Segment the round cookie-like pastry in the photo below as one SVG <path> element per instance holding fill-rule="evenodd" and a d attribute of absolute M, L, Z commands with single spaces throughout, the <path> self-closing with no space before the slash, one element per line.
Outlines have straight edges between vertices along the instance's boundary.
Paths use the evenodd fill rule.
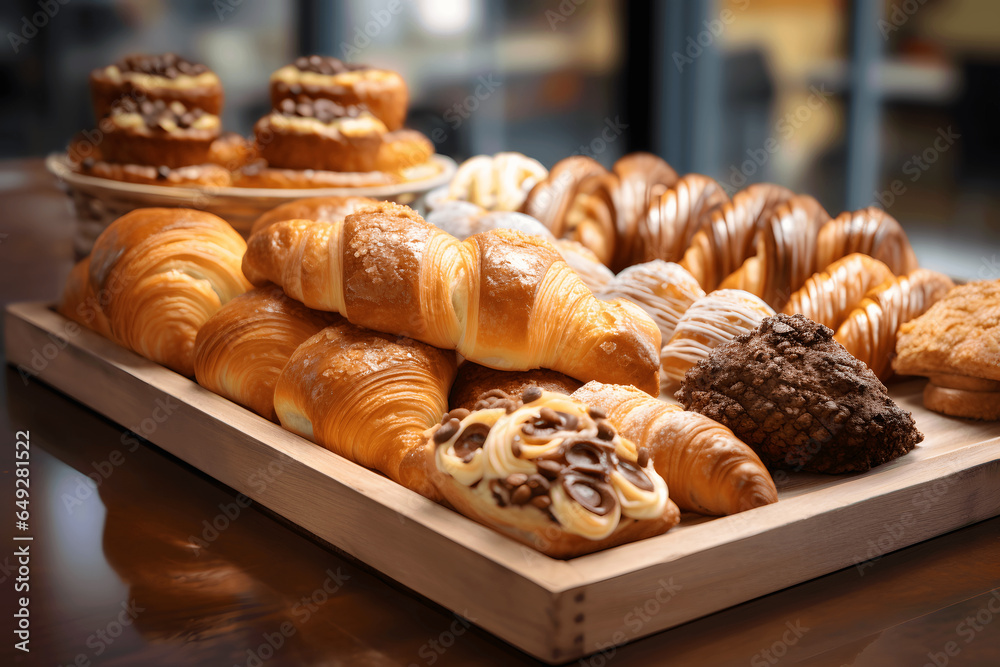
<path fill-rule="evenodd" d="M 276 71 L 270 76 L 270 93 L 272 105 L 276 110 L 284 99 L 297 100 L 301 96 L 317 99 L 327 99 L 344 106 L 363 105 L 390 130 L 401 129 L 407 113 L 408 90 L 405 82 L 398 73 L 361 64 L 344 62 L 334 57 L 314 55 L 297 58 L 295 62 Z"/>
<path fill-rule="evenodd" d="M 358 106 L 343 106 L 326 99 L 299 98 L 298 102 L 288 99 L 282 100 L 277 108 L 257 122 L 254 129 L 258 154 L 271 168 L 344 172 L 370 172 L 378 170 L 379 153 L 387 127 L 368 111 Z"/>
<path fill-rule="evenodd" d="M 972 282 L 953 288 L 923 314 L 901 326 L 895 343 L 896 357 L 891 364 L 898 374 L 927 376 L 931 379 L 924 391 L 924 403 L 927 408 L 954 416 L 990 420 L 1000 419 L 1000 280 Z"/>
<path fill-rule="evenodd" d="M 111 112 L 114 105 L 125 98 L 137 103 L 145 101 L 179 102 L 189 109 L 200 109 L 209 114 L 217 115 L 221 112 L 223 104 L 223 91 L 219 77 L 204 64 L 189 61 L 172 52 L 160 55 L 133 54 L 128 56 L 109 66 L 93 70 L 89 78 L 95 117 L 98 121 Z"/>
<path fill-rule="evenodd" d="M 768 467 L 832 474 L 865 471 L 911 451 L 923 438 L 909 413 L 899 408 L 870 368 L 852 356 L 833 339 L 833 331 L 800 315 L 778 315 L 765 319 L 759 328 L 720 346 L 687 373 L 676 397 L 687 409 L 699 412 L 725 425 L 752 448 Z"/>

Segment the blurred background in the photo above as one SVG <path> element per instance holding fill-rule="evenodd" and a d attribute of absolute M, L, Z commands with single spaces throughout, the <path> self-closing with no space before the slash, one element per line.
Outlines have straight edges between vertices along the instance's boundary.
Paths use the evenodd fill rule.
<path fill-rule="evenodd" d="M 659 153 L 680 172 L 697 171 L 711 175 L 732 192 L 752 182 L 772 181 L 815 196 L 833 213 L 878 204 L 904 223 L 923 264 L 964 279 L 1000 277 L 1000 3 L 990 0 L 733 0 L 652 3 L 617 0 L 549 0 L 541 2 L 487 2 L 483 0 L 295 0 L 281 3 L 262 0 L 7 0 L 0 9 L 5 44 L 0 50 L 0 157 L 41 156 L 64 147 L 71 134 L 92 124 L 86 74 L 131 52 L 176 52 L 209 65 L 221 76 L 226 92 L 225 126 L 245 134 L 266 110 L 268 74 L 302 54 L 321 53 L 398 70 L 409 83 L 412 99 L 408 124 L 433 138 L 438 152 L 458 159 L 507 149 L 523 152 L 550 166 L 570 154 L 585 153 L 608 166 L 629 150 Z"/>

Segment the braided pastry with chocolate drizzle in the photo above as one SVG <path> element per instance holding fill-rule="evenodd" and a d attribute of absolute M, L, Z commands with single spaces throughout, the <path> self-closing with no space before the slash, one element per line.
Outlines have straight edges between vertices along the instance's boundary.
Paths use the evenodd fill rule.
<path fill-rule="evenodd" d="M 945 275 L 925 269 L 918 269 L 906 275 L 892 278 L 873 288 L 837 329 L 834 338 L 854 356 L 868 365 L 880 380 L 885 381 L 892 373 L 891 365 L 896 345 L 896 336 L 901 325 L 921 315 L 954 287 L 953 281 Z"/>
<path fill-rule="evenodd" d="M 779 205 L 792 198 L 794 193 L 780 186 L 769 184 L 754 184 L 736 193 L 731 200 L 711 211 L 709 218 L 704 227 L 696 233 L 679 263 L 692 274 L 707 292 L 718 287 L 722 280 L 740 267 L 754 252 L 757 230 L 769 219 Z"/>
<path fill-rule="evenodd" d="M 668 497 L 667 485 L 652 465 L 648 453 L 620 436 L 603 412 L 564 395 L 530 387 L 516 400 L 499 394 L 478 404 L 476 410 L 457 409 L 445 414 L 440 424 L 426 432 L 434 444 L 435 484 L 443 497 L 462 514 L 553 557 L 567 558 L 662 533 L 679 523 L 679 509 Z"/>
<path fill-rule="evenodd" d="M 637 233 L 639 241 L 636 261 L 649 261 L 657 259 L 673 262 L 679 261 L 690 244 L 693 237 L 705 224 L 707 214 L 713 209 L 729 201 L 729 197 L 716 181 L 704 175 L 692 173 L 683 176 L 667 190 L 650 202 L 646 213 L 639 221 Z"/>
<path fill-rule="evenodd" d="M 529 192 L 520 210 L 538 220 L 548 228 L 556 238 L 563 237 L 566 227 L 566 214 L 575 199 L 580 184 L 590 176 L 597 176 L 608 173 L 606 169 L 592 158 L 580 155 L 574 155 L 559 161 L 549 172 L 547 177 L 536 184 Z"/>
<path fill-rule="evenodd" d="M 580 183 L 578 192 L 566 214 L 566 235 L 589 248 L 607 265 L 616 271 L 632 264 L 643 255 L 640 239 L 637 234 L 640 220 L 645 217 L 651 201 L 676 182 L 679 175 L 664 161 L 655 155 L 640 152 L 629 154 L 616 161 L 611 172 L 589 178 Z"/>
<path fill-rule="evenodd" d="M 836 261 L 807 279 L 804 285 L 792 295 L 782 312 L 789 315 L 801 314 L 814 321 L 836 330 L 853 308 L 860 303 L 868 291 L 894 276 L 891 270 L 881 261 L 860 253 L 853 253 Z"/>
<path fill-rule="evenodd" d="M 868 255 L 882 262 L 896 275 L 904 275 L 918 269 L 918 262 L 906 235 L 899 222 L 887 213 L 875 206 L 852 212 L 844 212 L 821 229 L 817 243 L 817 266 L 824 267 L 840 258 L 856 252 Z"/>
<path fill-rule="evenodd" d="M 790 297 L 817 269 L 818 236 L 820 231 L 830 220 L 830 216 L 816 199 L 807 195 L 796 195 L 776 208 L 772 216 L 762 221 L 756 241 L 757 252 L 754 256 L 747 259 L 739 269 L 725 279 L 719 287 L 723 289 L 742 289 L 758 296 L 775 309 L 780 309 Z"/>

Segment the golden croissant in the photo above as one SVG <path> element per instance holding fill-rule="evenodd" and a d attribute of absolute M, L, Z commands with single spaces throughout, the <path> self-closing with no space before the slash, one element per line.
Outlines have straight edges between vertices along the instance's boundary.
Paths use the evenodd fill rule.
<path fill-rule="evenodd" d="M 429 478 L 430 467 L 424 432 L 439 421 L 448 408 L 448 392 L 456 373 L 456 355 L 422 343 L 393 335 L 374 332 L 343 322 L 323 329 L 300 345 L 291 356 L 278 377 L 274 392 L 274 408 L 282 426 L 356 463 L 379 471 L 403 486 L 429 497 L 436 497 Z"/>
<path fill-rule="evenodd" d="M 89 259 L 89 289 L 105 316 L 111 336 L 114 340 L 147 358 L 188 376 L 193 375 L 194 345 L 198 330 L 221 306 L 251 287 L 241 272 L 240 261 L 247 245 L 228 223 L 212 214 L 188 209 L 146 208 L 133 211 L 117 219 L 103 231 L 96 241 Z M 70 284 L 82 277 L 75 271 Z"/>
<path fill-rule="evenodd" d="M 86 257 L 74 266 L 67 281 L 65 288 L 57 309 L 61 314 L 94 331 L 107 338 L 112 338 L 109 322 L 101 309 L 100 301 L 92 288 L 89 278 L 90 257 Z"/>
<path fill-rule="evenodd" d="M 277 378 L 294 351 L 306 340 L 324 328 L 344 320 L 335 314 L 312 310 L 285 295 L 279 287 L 272 285 L 252 290 L 230 301 L 220 309 L 201 327 L 196 338 L 194 366 L 196 379 L 200 385 L 241 405 L 272 421 L 277 421 L 274 405 L 274 390 Z"/>
<path fill-rule="evenodd" d="M 728 428 L 705 416 L 649 396 L 632 387 L 605 385 L 591 381 L 575 392 L 573 397 L 591 406 L 601 408 L 623 436 L 648 451 L 655 468 L 665 479 L 671 499 L 683 510 L 712 515 L 730 515 L 777 501 L 777 492 L 771 476 L 755 452 Z"/>
<path fill-rule="evenodd" d="M 659 394 L 659 329 L 640 308 L 626 301 L 600 302 L 546 240 L 511 230 L 500 229 L 476 235 L 462 242 L 428 223 L 407 207 L 387 203 L 348 216 L 342 224 L 319 224 L 308 221 L 280 222 L 251 237 L 242 267 L 254 285 L 270 281 L 282 286 L 285 293 L 312 308 L 339 312 L 351 322 L 378 331 L 404 335 L 443 349 L 457 349 L 466 359 L 504 370 L 553 369 L 584 381 L 594 379 L 635 385 L 652 394 Z"/>

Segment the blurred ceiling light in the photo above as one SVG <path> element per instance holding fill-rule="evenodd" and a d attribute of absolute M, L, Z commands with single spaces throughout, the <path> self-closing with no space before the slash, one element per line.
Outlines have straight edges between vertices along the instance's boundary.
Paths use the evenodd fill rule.
<path fill-rule="evenodd" d="M 415 6 L 417 19 L 422 28 L 429 33 L 437 35 L 453 35 L 468 31 L 472 26 L 478 14 L 478 2 L 474 0 L 417 0 Z"/>

